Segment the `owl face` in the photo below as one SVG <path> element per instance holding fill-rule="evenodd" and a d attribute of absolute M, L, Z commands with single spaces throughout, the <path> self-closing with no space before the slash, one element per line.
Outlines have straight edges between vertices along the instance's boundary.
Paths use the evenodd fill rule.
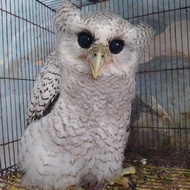
<path fill-rule="evenodd" d="M 87 73 L 92 75 L 95 80 L 100 76 L 123 75 L 130 73 L 135 73 L 137 65 L 138 59 L 138 51 L 136 47 L 136 31 L 135 27 L 125 20 L 114 14 L 106 12 L 96 12 L 98 13 L 81 14 L 75 14 L 71 20 L 67 23 L 66 27 L 62 27 L 58 28 L 58 46 L 57 46 L 60 58 L 64 58 L 68 60 L 68 66 L 70 66 L 81 72 Z"/>

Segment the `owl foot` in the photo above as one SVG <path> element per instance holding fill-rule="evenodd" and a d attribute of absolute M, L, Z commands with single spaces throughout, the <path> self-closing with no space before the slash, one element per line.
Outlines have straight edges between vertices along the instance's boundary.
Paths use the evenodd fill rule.
<path fill-rule="evenodd" d="M 66 190 L 86 190 L 82 188 L 81 187 L 72 185 L 72 186 L 67 187 Z"/>
<path fill-rule="evenodd" d="M 130 186 L 133 188 L 131 189 L 135 189 L 134 185 L 132 183 L 126 175 L 135 174 L 136 172 L 135 168 L 133 166 L 129 166 L 129 167 L 123 169 L 122 176 L 109 182 L 110 185 L 118 184 L 123 186 L 124 188 L 128 188 Z"/>
<path fill-rule="evenodd" d="M 136 171 L 135 167 L 131 166 L 128 167 L 123 169 L 122 175 L 124 175 L 135 174 L 136 172 Z"/>

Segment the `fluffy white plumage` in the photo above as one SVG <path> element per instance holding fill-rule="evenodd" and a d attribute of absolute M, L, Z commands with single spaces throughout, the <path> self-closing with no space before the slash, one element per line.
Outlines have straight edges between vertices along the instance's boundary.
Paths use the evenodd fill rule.
<path fill-rule="evenodd" d="M 152 29 L 145 25 L 134 26 L 125 20 L 116 15 L 107 12 L 103 12 L 84 14 L 80 15 L 77 9 L 70 3 L 65 3 L 57 12 L 55 16 L 55 22 L 57 29 L 57 44 L 54 51 L 47 60 L 46 64 L 39 75 L 35 84 L 27 114 L 27 122 L 29 126 L 24 132 L 21 140 L 20 153 L 20 169 L 25 172 L 21 184 L 46 190 L 62 190 L 71 185 L 78 185 L 88 183 L 94 184 L 108 181 L 121 175 L 122 171 L 122 164 L 124 157 L 124 149 L 126 145 L 129 133 L 129 126 L 131 110 L 131 102 L 135 94 L 135 74 L 140 52 L 150 42 L 153 37 Z"/>

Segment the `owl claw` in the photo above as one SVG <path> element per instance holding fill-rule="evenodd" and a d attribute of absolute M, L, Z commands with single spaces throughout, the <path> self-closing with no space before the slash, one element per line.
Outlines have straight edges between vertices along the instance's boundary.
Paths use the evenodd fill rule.
<path fill-rule="evenodd" d="M 72 186 L 67 187 L 66 190 L 86 190 L 82 188 L 81 187 L 72 185 Z"/>
<path fill-rule="evenodd" d="M 122 175 L 124 175 L 135 174 L 136 173 L 136 169 L 132 166 L 130 166 L 128 167 L 123 169 Z"/>
<path fill-rule="evenodd" d="M 129 167 L 123 169 L 122 176 L 114 180 L 110 181 L 110 183 L 108 184 L 113 185 L 116 183 L 121 185 L 125 188 L 131 187 L 133 190 L 135 190 L 135 186 L 133 184 L 126 175 L 133 174 L 137 173 L 136 172 L 135 168 L 133 166 L 129 166 Z"/>

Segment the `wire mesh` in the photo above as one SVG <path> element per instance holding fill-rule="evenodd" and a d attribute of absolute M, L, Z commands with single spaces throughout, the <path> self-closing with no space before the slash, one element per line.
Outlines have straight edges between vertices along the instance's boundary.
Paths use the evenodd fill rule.
<path fill-rule="evenodd" d="M 0 117 L 0 172 L 2 176 L 5 170 L 6 171 L 16 165 L 18 161 L 18 143 L 25 125 L 25 112 L 33 84 L 34 81 L 43 63 L 47 56 L 52 50 L 54 42 L 54 30 L 51 23 L 52 11 L 35 1 L 9 0 L 2 0 L 0 3 L 0 33 L 3 35 L 0 35 L 0 58 L 0 108 L 1 112 Z"/>
<path fill-rule="evenodd" d="M 150 62 L 140 65 L 137 75 L 137 94 L 138 104 L 136 100 L 133 115 L 138 116 L 138 120 L 132 123 L 136 141 L 131 144 L 134 146 L 145 148 L 175 150 L 186 150 L 190 148 L 190 128 L 188 120 L 189 110 L 189 95 L 190 90 L 189 86 L 190 82 L 189 57 L 190 52 L 189 49 L 189 34 L 190 26 L 189 1 L 155 1 L 151 4 L 147 4 L 147 12 L 143 18 L 149 22 L 156 31 L 156 35 L 155 40 L 149 50 L 149 57 L 144 59 Z M 156 3 L 159 6 L 155 6 Z M 143 111 L 139 111 L 140 108 Z"/>
<path fill-rule="evenodd" d="M 131 122 L 131 131 L 128 148 L 162 150 L 190 150 L 190 54 L 190 1 L 186 0 L 125 0 L 105 0 L 98 3 L 86 0 L 73 1 L 77 7 L 81 8 L 81 12 L 86 12 L 107 10 L 115 13 L 135 24 L 143 20 L 155 29 L 156 35 L 154 42 L 145 52 L 138 70 L 136 78 L 137 83 L 136 97 L 133 103 L 133 108 Z M 23 1 L 21 0 L 0 0 L 0 34 L 0 61 L 0 124 L 0 175 L 4 175 L 14 167 L 18 161 L 18 144 L 23 130 L 25 126 L 25 112 L 33 83 L 43 64 L 48 54 L 51 52 L 54 45 L 54 29 L 52 23 L 52 16 L 55 10 L 64 1 L 44 0 Z"/>
<path fill-rule="evenodd" d="M 146 0 L 141 1 L 139 0 L 133 1 L 129 0 L 117 1 L 112 0 L 101 3 L 89 5 L 82 9 L 83 12 L 108 10 L 116 13 L 133 23 L 136 24 L 142 21 L 147 23 L 154 28 L 156 35 L 154 42 L 151 45 L 142 58 L 136 78 L 137 83 L 136 96 L 135 100 L 133 102 L 133 108 L 131 122 L 131 133 L 128 145 L 127 147 L 162 150 L 179 150 L 190 149 L 190 136 L 189 113 L 190 107 L 189 103 L 190 99 L 190 68 L 190 51 L 189 46 L 190 20 L 190 2 L 186 0 L 183 1 L 173 0 L 162 1 L 158 0 L 154 1 Z"/>
<path fill-rule="evenodd" d="M 63 0 L 55 0 L 57 1 L 51 0 L 35 0 L 45 6 L 47 6 L 49 8 L 53 11 L 54 11 L 58 8 L 63 4 Z M 72 2 L 77 8 L 81 9 L 82 7 L 90 5 L 99 3 L 107 1 L 105 0 L 72 0 Z"/>

